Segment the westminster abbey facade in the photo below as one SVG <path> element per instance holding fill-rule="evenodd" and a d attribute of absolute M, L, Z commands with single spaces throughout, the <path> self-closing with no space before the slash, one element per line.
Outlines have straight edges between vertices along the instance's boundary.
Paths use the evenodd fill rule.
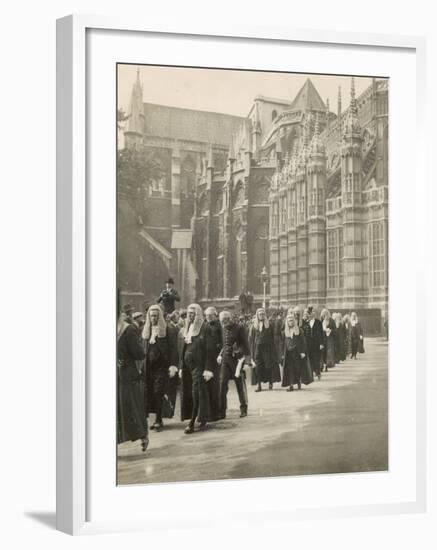
<path fill-rule="evenodd" d="M 137 296 L 151 302 L 162 286 L 164 276 L 172 275 L 185 302 L 196 301 L 221 307 L 234 307 L 242 290 L 249 289 L 255 296 L 255 303 L 263 299 L 262 270 L 267 271 L 267 304 L 272 308 L 311 304 L 344 312 L 356 310 L 368 333 L 380 333 L 388 314 L 388 79 L 374 79 L 371 86 L 356 98 L 353 78 L 350 93 L 350 106 L 343 111 L 340 90 L 335 113 L 321 98 L 311 80 L 307 79 L 292 101 L 256 96 L 246 118 L 143 103 L 141 82 L 137 79 L 132 92 L 129 119 L 124 133 L 125 147 L 138 147 L 156 160 L 161 168 L 159 176 L 147 183 L 148 215 L 134 226 L 138 241 L 137 253 L 141 259 L 136 268 L 143 271 L 140 278 L 132 277 L 133 263 L 127 258 L 119 257 L 119 280 L 125 296 Z"/>

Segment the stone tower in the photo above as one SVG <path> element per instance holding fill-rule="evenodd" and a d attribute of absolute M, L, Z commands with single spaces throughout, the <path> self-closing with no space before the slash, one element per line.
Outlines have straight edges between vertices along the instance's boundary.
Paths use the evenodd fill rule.
<path fill-rule="evenodd" d="M 308 208 L 308 302 L 319 307 L 324 304 L 326 294 L 326 204 L 325 199 L 326 177 L 326 162 L 325 147 L 320 138 L 319 129 L 319 116 L 317 113 L 314 136 L 311 142 L 307 172 Z"/>
<path fill-rule="evenodd" d="M 351 97 L 350 106 L 345 120 L 343 138 L 341 149 L 341 196 L 343 215 L 343 261 L 344 281 L 343 285 L 338 285 L 344 287 L 344 306 L 350 308 L 359 308 L 362 304 L 363 288 L 364 284 L 363 277 L 363 239 L 364 235 L 362 197 L 362 140 L 361 127 L 359 123 L 355 94 L 354 78 L 351 80 Z"/>
<path fill-rule="evenodd" d="M 307 214 L 307 163 L 309 148 L 309 131 L 310 115 L 306 114 L 304 120 L 303 127 L 302 146 L 299 154 L 296 177 L 297 220 L 297 303 L 307 303 L 308 297 L 308 263 L 307 259 L 308 253 L 308 237 Z"/>

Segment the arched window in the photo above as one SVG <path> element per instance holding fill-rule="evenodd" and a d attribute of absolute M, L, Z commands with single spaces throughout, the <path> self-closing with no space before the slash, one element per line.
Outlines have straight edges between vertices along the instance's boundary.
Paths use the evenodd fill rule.
<path fill-rule="evenodd" d="M 272 123 L 277 117 L 277 111 L 275 110 L 273 110 L 271 115 L 272 119 Z"/>

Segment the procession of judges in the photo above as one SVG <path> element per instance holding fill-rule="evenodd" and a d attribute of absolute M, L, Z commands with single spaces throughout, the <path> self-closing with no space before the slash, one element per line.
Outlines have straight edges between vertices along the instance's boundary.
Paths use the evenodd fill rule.
<path fill-rule="evenodd" d="M 345 316 L 323 309 L 320 314 L 309 304 L 303 311 L 298 307 L 267 312 L 264 308 L 257 309 L 255 315 L 251 312 L 253 297 L 247 292 L 240 296 L 241 316 L 224 309 L 219 314 L 214 307 L 208 307 L 204 312 L 198 304 L 192 304 L 185 310 L 176 310 L 175 305 L 180 299 L 171 278 L 155 304 L 150 306 L 145 313 L 136 311 L 130 304 L 123 306 L 117 329 L 118 394 L 117 413 L 118 443 L 137 440 L 145 452 L 149 443 L 148 419 L 152 414 L 154 420 L 149 429 L 160 433 L 164 428 L 163 418 L 172 418 L 176 413 L 176 397 L 180 393 L 180 416 L 182 421 L 188 421 L 184 429 L 186 435 L 205 429 L 206 425 L 226 418 L 229 381 L 235 383 L 240 406 L 240 418 L 248 415 L 248 400 L 245 371 L 250 367 L 251 380 L 256 392 L 273 389 L 276 382 L 290 392 L 321 379 L 322 374 L 349 357 L 355 359 L 358 353 L 364 353 L 363 332 L 355 312 Z"/>

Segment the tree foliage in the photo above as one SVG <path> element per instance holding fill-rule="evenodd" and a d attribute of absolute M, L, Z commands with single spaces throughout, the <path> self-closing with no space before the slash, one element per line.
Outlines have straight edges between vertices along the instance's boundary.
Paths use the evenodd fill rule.
<path fill-rule="evenodd" d="M 127 115 L 122 108 L 118 108 L 117 111 L 117 126 L 120 131 L 122 127 L 122 126 L 120 123 L 125 121 L 129 119 L 131 115 Z"/>
<path fill-rule="evenodd" d="M 117 192 L 119 200 L 125 198 L 137 216 L 140 216 L 144 223 L 147 216 L 147 206 L 149 194 L 149 189 L 153 180 L 159 178 L 161 174 L 160 166 L 152 159 L 147 155 L 143 147 L 135 148 L 129 147 L 118 151 L 117 160 Z"/>

